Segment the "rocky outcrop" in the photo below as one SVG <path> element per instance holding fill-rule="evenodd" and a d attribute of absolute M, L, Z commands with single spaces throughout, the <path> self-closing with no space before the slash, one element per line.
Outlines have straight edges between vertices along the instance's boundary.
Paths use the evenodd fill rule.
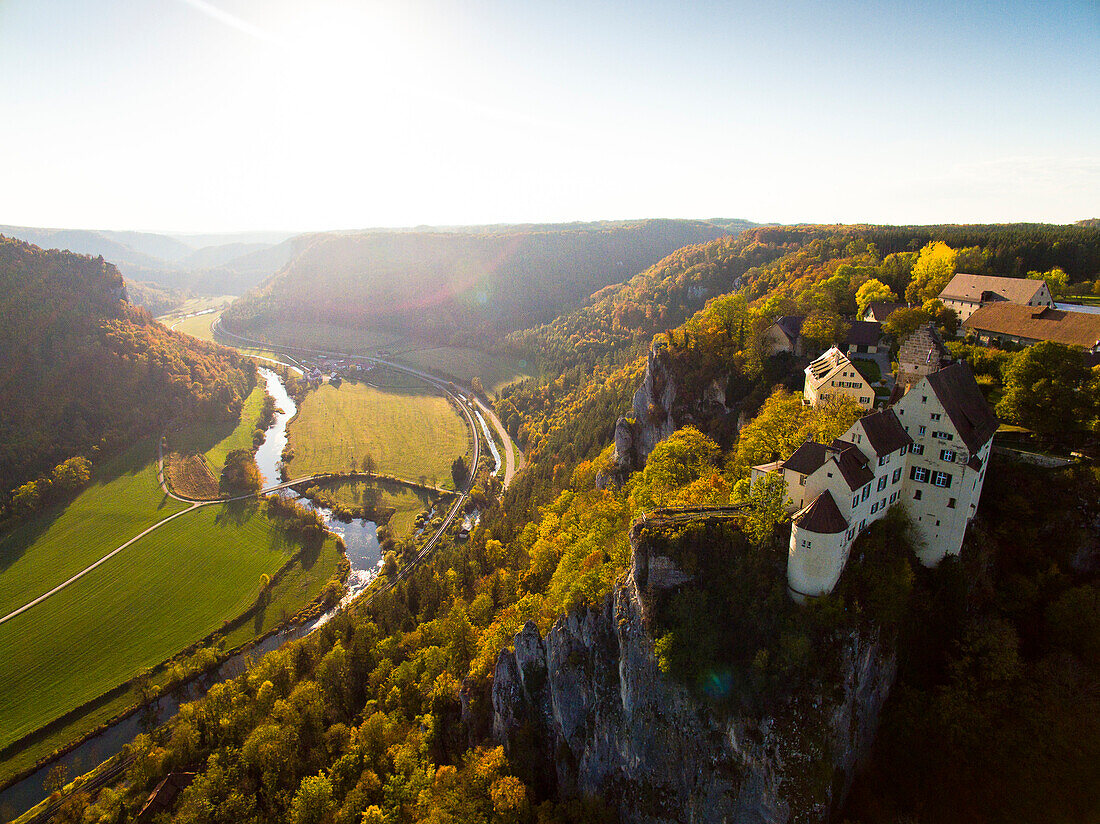
<path fill-rule="evenodd" d="M 827 820 L 844 799 L 860 759 L 867 753 L 896 670 L 893 654 L 875 633 L 854 633 L 840 640 L 840 678 L 802 690 L 770 713 L 721 715 L 697 695 L 660 672 L 646 625 L 646 608 L 632 572 L 598 608 L 574 612 L 560 618 L 544 639 L 531 622 L 515 637 L 515 649 L 499 653 L 492 690 L 492 734 L 517 759 L 539 762 L 535 769 L 559 797 L 598 796 L 617 809 L 623 822 L 658 824 L 677 822 L 818 822 Z M 648 586 L 676 586 L 677 572 L 661 561 L 647 557 Z"/>
<path fill-rule="evenodd" d="M 618 418 L 614 435 L 614 473 L 623 478 L 633 471 L 642 468 L 655 446 L 682 426 L 696 424 L 727 414 L 725 382 L 729 375 L 716 376 L 707 385 L 696 391 L 686 391 L 670 366 L 666 348 L 655 345 L 649 352 L 643 381 L 634 394 L 630 416 Z"/>

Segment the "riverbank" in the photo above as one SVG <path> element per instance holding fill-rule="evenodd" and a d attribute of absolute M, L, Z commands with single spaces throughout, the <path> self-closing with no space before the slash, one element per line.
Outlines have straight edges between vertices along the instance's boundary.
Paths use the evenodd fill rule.
<path fill-rule="evenodd" d="M 350 567 L 347 582 L 347 593 L 336 608 L 307 625 L 282 631 L 275 631 L 240 655 L 261 654 L 304 634 L 321 625 L 368 587 L 377 575 L 381 559 L 374 524 L 368 521 L 342 525 L 333 519 L 331 513 L 321 512 L 328 529 L 342 538 Z M 83 769 L 91 758 L 97 763 L 120 749 L 141 731 L 134 718 L 146 718 L 146 723 L 159 724 L 171 717 L 179 706 L 173 696 L 161 696 L 156 702 L 131 713 L 71 750 L 65 757 Z M 24 810 L 36 803 L 34 796 L 45 797 L 44 783 L 47 770 L 59 762 L 51 759 L 22 781 L 0 793 L 0 806 L 6 803 Z M 450 528 L 465 502 L 468 489 L 458 495 L 438 527 L 422 545 L 408 566 L 398 572 L 394 582 L 431 553 L 443 534 Z M 297 408 L 279 381 L 276 399 L 283 411 L 277 415 L 273 427 L 285 427 Z M 273 479 L 278 477 L 278 461 L 273 448 L 263 456 L 262 474 Z M 473 417 L 457 397 L 455 402 L 461 407 L 474 440 L 473 457 L 476 462 L 481 452 Z M 247 663 L 234 655 L 218 668 L 212 683 L 217 683 L 220 676 L 233 677 L 238 673 L 227 673 L 224 668 L 239 659 L 242 667 Z M 258 451 L 257 463 L 262 459 Z"/>

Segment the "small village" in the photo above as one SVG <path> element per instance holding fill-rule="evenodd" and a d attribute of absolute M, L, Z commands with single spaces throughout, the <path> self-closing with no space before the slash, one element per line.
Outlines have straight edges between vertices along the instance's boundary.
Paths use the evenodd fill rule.
<path fill-rule="evenodd" d="M 968 526 L 977 512 L 993 440 L 999 423 L 967 364 L 953 361 L 934 322 L 925 323 L 899 342 L 895 369 L 891 363 L 890 346 L 881 325 L 896 310 L 908 308 L 906 304 L 872 303 L 851 326 L 844 340 L 814 358 L 805 369 L 803 403 L 817 407 L 848 397 L 867 412 L 842 435 L 827 445 L 808 440 L 787 459 L 752 467 L 752 483 L 765 476 L 779 476 L 785 483 L 792 525 L 787 568 L 789 594 L 797 601 L 828 594 L 838 582 L 853 542 L 870 524 L 884 517 L 896 504 L 904 502 L 917 535 L 919 561 L 926 566 L 936 566 L 947 555 L 959 555 Z M 1100 361 L 1100 315 L 1057 309 L 1045 281 L 956 274 L 938 298 L 961 318 L 963 336 L 982 345 L 1029 346 L 1044 340 L 1081 347 Z M 780 317 L 765 333 L 771 355 L 786 352 L 806 358 L 809 344 L 801 335 L 802 317 Z"/>

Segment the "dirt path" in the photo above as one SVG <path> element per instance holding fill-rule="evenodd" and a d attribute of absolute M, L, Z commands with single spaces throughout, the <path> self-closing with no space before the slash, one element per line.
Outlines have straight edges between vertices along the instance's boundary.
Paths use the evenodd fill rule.
<path fill-rule="evenodd" d="M 165 524 L 210 502 L 194 502 L 190 507 L 179 511 L 154 524 L 96 561 L 67 580 L 49 591 L 0 619 L 0 625 L 35 606 L 79 579 L 110 559 L 141 538 Z"/>

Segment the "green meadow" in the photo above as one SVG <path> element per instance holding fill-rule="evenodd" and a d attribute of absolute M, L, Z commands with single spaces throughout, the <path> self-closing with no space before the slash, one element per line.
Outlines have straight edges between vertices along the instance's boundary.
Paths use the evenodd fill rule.
<path fill-rule="evenodd" d="M 66 507 L 55 507 L 38 514 L 15 528 L 0 535 L 0 617 L 50 590 L 150 526 L 187 506 L 166 496 L 156 482 L 156 443 L 148 438 L 97 470 L 90 486 Z"/>
<path fill-rule="evenodd" d="M 455 457 L 466 454 L 470 446 L 468 430 L 464 420 L 443 395 L 427 389 L 381 389 L 346 380 L 338 388 L 326 383 L 309 393 L 299 405 L 298 414 L 288 427 L 289 446 L 294 453 L 287 470 L 291 477 L 301 477 L 320 472 L 344 471 L 360 468 L 364 457 L 369 454 L 374 458 L 377 472 L 415 481 L 423 478 L 430 484 L 452 488 L 451 465 Z"/>
<path fill-rule="evenodd" d="M 261 503 L 250 501 L 202 507 L 165 525 L 40 604 L 0 626 L 0 649 L 4 660 L 0 670 L 0 748 L 167 659 L 245 612 L 257 599 L 261 574 L 273 575 L 298 548 L 292 539 L 269 519 Z M 285 587 L 291 596 L 268 607 L 258 627 L 248 623 L 247 637 L 274 624 L 284 611 L 291 614 L 318 594 L 323 583 L 335 573 L 338 555 L 330 538 L 329 547 L 313 552 L 309 568 L 300 571 Z"/>
<path fill-rule="evenodd" d="M 169 432 L 168 445 L 170 450 L 188 454 L 198 453 L 204 455 L 209 466 L 216 476 L 221 472 L 228 454 L 237 449 L 251 450 L 253 445 L 253 433 L 262 410 L 266 392 L 262 378 L 245 400 L 239 421 L 217 424 L 200 423 L 186 426 L 179 430 Z"/>

